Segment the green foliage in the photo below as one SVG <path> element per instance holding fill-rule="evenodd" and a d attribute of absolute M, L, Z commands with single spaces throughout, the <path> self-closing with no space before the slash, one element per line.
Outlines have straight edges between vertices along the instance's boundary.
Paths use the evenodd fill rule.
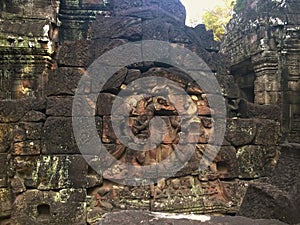
<path fill-rule="evenodd" d="M 216 41 L 220 41 L 225 33 L 226 31 L 226 26 L 232 17 L 233 13 L 233 9 L 236 3 L 236 0 L 223 0 L 225 6 L 217 6 L 213 9 L 205 12 L 202 18 L 203 23 L 205 24 L 207 29 L 212 30 L 213 30 L 214 34 L 214 38 Z"/>

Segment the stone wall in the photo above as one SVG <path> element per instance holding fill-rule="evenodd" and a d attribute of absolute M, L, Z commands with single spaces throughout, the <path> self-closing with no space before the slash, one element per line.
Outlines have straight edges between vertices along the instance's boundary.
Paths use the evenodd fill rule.
<path fill-rule="evenodd" d="M 279 106 L 282 113 L 281 123 L 285 140 L 292 142 L 300 142 L 299 131 L 299 95 L 300 97 L 299 86 L 299 14 L 300 2 L 291 0 L 283 1 L 270 0 L 266 1 L 241 0 L 244 4 L 244 8 L 240 9 L 228 25 L 228 33 L 223 42 L 223 52 L 227 53 L 231 60 L 231 70 L 245 97 L 250 101 L 263 105 L 275 104 Z"/>
<path fill-rule="evenodd" d="M 262 105 L 247 101 L 235 81 L 236 77 L 228 74 L 228 61 L 218 50 L 218 44 L 213 41 L 213 35 L 200 25 L 194 29 L 184 26 L 185 10 L 179 1 L 136 1 L 114 0 L 110 2 L 94 1 L 67 1 L 61 0 L 59 11 L 60 17 L 54 16 L 49 25 L 55 34 L 58 25 L 60 35 L 47 37 L 47 46 L 57 44 L 52 53 L 47 55 L 51 62 L 43 73 L 34 73 L 36 81 L 45 74 L 46 78 L 40 82 L 43 88 L 31 95 L 12 97 L 3 96 L 0 102 L 0 161 L 3 168 L 0 173 L 0 224 L 96 224 L 104 213 L 129 209 L 141 209 L 158 211 L 236 215 L 246 204 L 243 200 L 249 186 L 257 180 L 272 175 L 280 155 L 281 119 L 281 106 L 271 105 Z M 196 147 L 193 157 L 186 163 L 185 167 L 169 179 L 160 179 L 157 184 L 141 186 L 126 186 L 110 181 L 109 175 L 96 170 L 90 166 L 107 162 L 98 155 L 93 155 L 87 163 L 81 154 L 74 137 L 72 125 L 72 105 L 76 89 L 79 81 L 93 61 L 109 50 L 127 43 L 142 40 L 161 40 L 186 47 L 199 55 L 209 66 L 216 75 L 226 101 L 228 116 L 225 137 L 219 153 L 210 165 L 203 171 L 198 170 L 205 148 L 213 152 L 215 147 L 209 140 L 215 134 L 212 119 L 213 112 L 206 98 L 207 94 L 198 86 L 191 85 L 190 77 L 177 68 L 157 62 L 139 62 L 125 67 L 115 74 L 102 91 L 98 98 L 95 119 L 99 137 L 113 156 L 120 161 L 131 163 L 138 168 L 144 165 L 153 165 L 169 157 L 178 141 L 180 131 L 176 109 L 169 103 L 157 98 L 142 100 L 137 99 L 130 117 L 130 127 L 138 136 L 148 135 L 147 126 L 140 128 L 144 121 L 143 116 L 147 110 L 163 117 L 168 127 L 169 134 L 164 134 L 163 143 L 154 151 L 148 151 L 144 154 L 138 154 L 122 144 L 116 137 L 111 126 L 111 105 L 119 91 L 128 85 L 133 79 L 155 75 L 169 78 L 185 89 L 197 106 L 198 121 L 194 121 L 195 130 L 202 130 L 199 139 L 193 141 Z M 15 24 L 27 19 L 20 9 L 5 18 L 5 22 L 17 17 Z M 7 38 L 13 31 L 2 35 L 7 39 L 0 47 L 8 54 L 16 54 Z M 18 59 L 3 64 L 11 67 L 22 62 Z M 58 3 L 54 7 L 49 0 L 49 5 L 57 12 Z M 2 8 L 10 11 L 10 7 L 3 3 Z M 30 14 L 40 14 L 38 9 Z M 32 66 L 35 62 L 24 60 Z M 86 123 L 82 129 L 90 129 Z M 177 155 L 174 160 L 180 160 L 181 156 Z M 43 20 L 34 19 L 35 24 Z M 30 45 L 23 47 L 27 52 Z M 50 13 L 46 13 L 45 18 L 49 18 Z M 176 101 L 185 101 L 179 97 Z M 16 90 L 4 88 L 0 90 Z M 122 171 L 121 176 L 128 171 Z"/>
<path fill-rule="evenodd" d="M 61 22 L 60 37 L 60 41 L 62 42 L 65 40 L 70 40 L 87 39 L 87 31 L 90 24 L 96 17 L 96 15 L 110 15 L 110 10 L 109 1 L 105 0 L 61 0 L 60 3 L 59 18 Z"/>
<path fill-rule="evenodd" d="M 266 109 L 275 105 L 279 108 L 269 111 L 269 115 L 276 110 L 281 114 L 279 121 L 281 125 L 282 137 L 282 141 L 287 143 L 280 146 L 281 154 L 276 171 L 269 180 L 258 182 L 250 186 L 247 192 L 240 210 L 239 214 L 256 218 L 277 218 L 285 221 L 291 224 L 295 224 L 299 222 L 299 217 L 297 212 L 299 209 L 298 191 L 294 192 L 293 190 L 298 190 L 299 178 L 293 171 L 297 171 L 299 159 L 299 144 L 300 139 L 299 124 L 299 98 L 300 94 L 299 51 L 299 24 L 300 20 L 299 15 L 300 5 L 298 1 L 289 0 L 283 1 L 260 1 L 246 0 L 238 2 L 241 3 L 234 17 L 228 25 L 228 32 L 223 41 L 222 46 L 223 52 L 229 55 L 231 62 L 230 69 L 242 93 L 243 98 L 258 104 Z M 249 106 L 242 110 L 241 116 L 249 113 Z M 241 108 L 250 104 L 242 101 L 240 105 Z M 295 144 L 286 144 L 290 142 Z"/>
<path fill-rule="evenodd" d="M 26 97 L 39 97 L 43 95 L 43 91 L 44 85 L 47 79 L 47 70 L 52 68 L 53 60 L 53 55 L 56 50 L 58 39 L 57 34 L 57 16 L 59 8 L 59 1 L 41 1 L 37 0 L 31 1 L 26 0 L 18 1 L 7 1 L 5 0 L 0 3 L 0 18 L 1 22 L 0 29 L 0 46 L 1 56 L 0 60 L 1 64 L 0 75 L 0 99 L 18 99 Z"/>

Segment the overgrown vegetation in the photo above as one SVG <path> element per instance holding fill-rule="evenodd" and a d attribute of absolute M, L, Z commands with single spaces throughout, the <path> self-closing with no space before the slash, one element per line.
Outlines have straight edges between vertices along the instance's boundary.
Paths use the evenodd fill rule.
<path fill-rule="evenodd" d="M 220 41 L 224 35 L 226 31 L 226 26 L 232 17 L 235 9 L 236 7 L 240 8 L 244 1 L 246 0 L 223 0 L 224 2 L 224 6 L 217 6 L 213 9 L 205 12 L 202 18 L 203 23 L 205 24 L 207 29 L 212 30 L 213 30 L 214 34 L 214 38 L 216 41 Z M 238 6 L 235 5 L 239 4 Z"/>

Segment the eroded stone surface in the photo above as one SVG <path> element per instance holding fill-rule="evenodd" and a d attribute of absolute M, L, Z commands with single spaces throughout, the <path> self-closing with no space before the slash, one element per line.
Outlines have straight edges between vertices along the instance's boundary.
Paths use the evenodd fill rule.
<path fill-rule="evenodd" d="M 243 217 L 223 217 L 200 215 L 199 216 L 195 215 L 175 214 L 159 213 L 155 213 L 144 211 L 123 211 L 125 212 L 106 214 L 99 224 L 100 225 L 109 225 L 116 224 L 121 222 L 132 225 L 137 224 L 155 225 L 162 224 L 187 225 L 194 225 L 198 224 L 209 225 L 241 225 L 245 225 L 249 224 L 254 225 L 282 225 L 286 224 L 276 220 L 256 220 L 250 219 Z"/>
<path fill-rule="evenodd" d="M 63 189 L 59 191 L 51 191 L 47 192 L 36 190 L 30 190 L 18 196 L 15 201 L 14 208 L 12 215 L 12 220 L 14 224 L 26 225 L 27 224 L 39 224 L 43 223 L 50 224 L 86 224 L 85 214 L 86 206 L 85 200 L 86 196 L 85 190 L 81 189 Z M 27 202 L 31 202 L 28 206 Z"/>
<path fill-rule="evenodd" d="M 8 156 L 7 154 L 0 153 L 0 164 L 2 168 L 0 174 L 0 187 L 7 187 L 7 176 Z"/>
<path fill-rule="evenodd" d="M 299 144 L 283 144 L 281 150 L 281 155 L 277 166 L 274 172 L 270 175 L 270 179 L 255 182 L 251 184 L 246 194 L 240 209 L 239 214 L 240 215 L 256 218 L 275 218 L 286 222 L 290 224 L 296 224 L 300 222 L 299 211 L 299 188 L 300 180 L 299 173 L 297 173 L 299 166 Z"/>
<path fill-rule="evenodd" d="M 51 154 L 56 154 L 54 153 L 62 154 L 79 153 L 78 147 L 77 147 L 75 139 L 73 135 L 72 120 L 71 118 L 57 117 L 51 117 L 47 119 L 43 128 L 43 138 L 45 147 L 43 150 L 44 153 Z"/>
<path fill-rule="evenodd" d="M 11 215 L 12 205 L 12 197 L 10 192 L 9 189 L 5 188 L 0 188 L 0 195 L 1 199 L 0 204 L 0 219 L 8 217 Z"/>
<path fill-rule="evenodd" d="M 251 103 L 243 99 L 241 99 L 239 103 L 239 112 L 241 117 L 244 118 L 253 118 L 268 119 L 272 120 L 279 121 L 280 119 L 281 114 L 279 106 L 275 105 L 259 105 Z"/>
<path fill-rule="evenodd" d="M 57 70 L 53 71 L 49 77 L 49 79 L 47 87 L 47 94 L 48 96 L 69 95 L 74 95 L 77 87 L 78 83 L 85 71 L 85 70 L 81 68 L 63 67 L 59 67 Z"/>
<path fill-rule="evenodd" d="M 22 101 L 0 101 L 0 122 L 7 123 L 12 122 L 16 122 L 20 120 L 26 113 L 27 111 L 31 109 L 29 101 L 24 101 L 20 100 Z"/>
<path fill-rule="evenodd" d="M 227 121 L 227 126 L 225 138 L 235 146 L 241 146 L 246 145 L 252 143 L 256 135 L 257 129 L 256 124 L 254 120 L 253 120 L 232 119 Z"/>
<path fill-rule="evenodd" d="M 298 30 L 292 30 L 297 21 L 298 3 L 286 0 L 286 9 L 282 9 L 279 2 L 249 0 L 245 20 L 239 21 L 240 14 L 229 24 L 229 36 L 225 40 L 226 57 L 218 51 L 218 43 L 213 41 L 213 34 L 202 25 L 192 28 L 184 26 L 185 10 L 179 1 L 120 0 L 104 1 L 100 0 L 20 1 L 0 2 L 2 24 L 0 26 L 1 75 L 0 100 L 0 177 L 0 217 L 4 224 L 96 224 L 105 213 L 130 209 L 193 213 L 258 215 L 295 222 L 298 201 L 298 183 L 299 165 L 296 151 L 287 155 L 296 145 L 279 146 L 282 130 L 284 139 L 298 141 L 299 97 L 297 40 Z M 98 151 L 98 145 L 85 155 L 90 165 L 81 156 L 73 134 L 72 119 L 72 102 L 81 76 L 87 76 L 87 67 L 102 54 L 116 47 L 138 40 L 161 40 L 190 49 L 206 62 L 220 83 L 222 96 L 214 90 L 205 90 L 178 68 L 158 62 L 137 62 L 120 69 L 103 87 L 96 103 L 92 103 L 90 99 L 80 102 L 80 112 L 74 112 L 80 117 L 88 116 L 84 109 L 89 106 L 95 109 L 95 124 L 81 123 L 81 140 L 88 141 L 92 138 L 89 134 L 90 127 L 96 125 L 98 135 L 111 155 L 122 162 L 134 165 L 137 170 L 127 171 L 121 166 L 115 169 Z M 161 136 L 162 142 L 152 150 L 137 152 L 120 141 L 111 127 L 111 107 L 120 90 L 135 91 L 140 89 L 129 84 L 136 79 L 154 75 L 169 79 L 176 83 L 176 87 L 186 91 L 188 96 L 172 96 L 171 101 L 155 96 L 141 98 L 137 95 L 124 96 L 124 104 L 128 109 L 128 115 L 119 115 L 119 124 L 127 123 L 130 132 L 140 138 L 146 138 L 150 135 L 149 120 L 160 115 L 167 131 L 155 130 L 155 134 Z M 113 216 L 108 223 L 149 224 L 163 223 L 194 224 L 191 218 L 182 220 L 165 219 L 149 214 L 124 212 L 127 216 Z M 172 155 L 182 132 L 179 110 L 186 114 L 197 113 L 198 117 L 192 122 L 188 142 L 195 144 L 195 151 L 190 160 L 185 160 L 184 152 L 179 151 Z M 111 174 L 101 170 L 100 164 L 116 171 L 120 179 L 131 173 L 141 176 L 139 168 L 149 164 L 154 172 L 144 174 L 145 182 L 155 178 L 160 178 L 157 183 L 147 186 L 126 186 L 110 181 Z M 209 95 L 226 102 L 228 115 L 226 137 L 216 157 L 210 157 L 218 148 L 214 143 L 214 132 L 221 128 L 214 126 L 213 115 L 219 121 L 220 107 L 210 105 L 208 99 Z M 178 63 L 187 65 L 187 69 L 202 70 L 204 64 L 196 64 L 191 54 L 182 56 L 171 47 L 163 56 L 160 49 L 152 53 L 162 57 L 174 57 Z M 281 224 L 276 221 L 259 221 L 243 218 L 212 217 L 206 224 Z M 157 164 L 170 156 L 174 162 L 184 163 L 184 167 L 167 179 L 162 178 L 173 169 L 173 166 L 157 173 Z M 144 88 L 165 90 L 167 83 L 148 82 Z M 94 92 L 98 84 L 90 83 L 84 93 Z M 274 19 L 259 16 L 271 8 Z M 282 15 L 287 15 L 288 24 L 281 24 Z M 118 63 L 118 56 L 109 62 L 115 67 Z M 202 159 L 208 167 L 198 170 Z M 287 206 L 292 212 L 289 216 L 283 211 Z M 261 177 L 272 176 L 269 180 L 260 181 Z M 131 185 L 136 184 L 137 180 L 131 179 Z M 253 208 L 252 199 L 257 204 Z"/>
<path fill-rule="evenodd" d="M 56 190 L 66 188 L 80 188 L 89 187 L 101 184 L 101 175 L 97 175 L 96 173 L 90 173 L 93 171 L 88 165 L 84 159 L 81 155 L 59 155 L 55 156 L 18 156 L 14 157 L 12 166 L 13 166 L 16 175 L 22 179 L 25 186 L 31 188 L 35 188 L 41 190 Z M 98 178 L 98 182 L 94 183 L 96 182 Z"/>
<path fill-rule="evenodd" d="M 0 96 L 1 99 L 15 99 L 35 97 L 39 97 L 43 96 L 45 82 L 47 78 L 47 74 L 52 66 L 52 59 L 53 55 L 56 50 L 58 41 L 58 29 L 57 31 L 59 2 L 55 1 L 50 2 L 37 0 L 31 2 L 23 0 L 21 1 L 4 1 L 0 4 L 1 10 L 0 20 L 1 18 L 0 32 L 1 72 L 0 81 L 1 79 Z"/>
<path fill-rule="evenodd" d="M 239 165 L 239 177 L 242 178 L 247 179 L 263 177 L 267 175 L 269 171 L 276 162 L 277 158 L 278 158 L 280 153 L 279 153 L 277 148 L 275 147 L 270 147 L 250 145 L 248 146 L 244 146 L 238 149 L 237 153 L 237 157 Z"/>
<path fill-rule="evenodd" d="M 243 97 L 253 103 L 257 103 L 262 106 L 256 106 L 246 103 L 241 104 L 242 109 L 241 114 L 244 117 L 254 116 L 279 120 L 282 124 L 282 129 L 285 139 L 291 142 L 299 142 L 299 97 L 299 66 L 297 62 L 299 59 L 298 48 L 299 50 L 299 20 L 296 22 L 295 12 L 299 10 L 299 3 L 292 1 L 274 1 L 270 0 L 264 1 L 245 0 L 241 2 L 234 17 L 228 25 L 228 32 L 223 41 L 222 46 L 222 51 L 228 53 L 230 59 L 231 69 L 241 91 Z M 277 114 L 282 113 L 281 117 Z"/>
<path fill-rule="evenodd" d="M 7 152 L 9 150 L 11 143 L 11 142 L 13 138 L 13 125 L 9 124 L 0 124 L 0 152 L 3 153 Z"/>

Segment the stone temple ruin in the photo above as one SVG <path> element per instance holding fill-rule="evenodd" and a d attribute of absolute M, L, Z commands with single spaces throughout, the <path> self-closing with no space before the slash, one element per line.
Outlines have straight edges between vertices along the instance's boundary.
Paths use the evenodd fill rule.
<path fill-rule="evenodd" d="M 0 138 L 0 225 L 13 224 L 72 224 L 77 225 L 98 224 L 103 214 L 127 210 L 146 210 L 158 212 L 227 215 L 237 215 L 257 219 L 276 219 L 289 224 L 300 223 L 299 213 L 300 209 L 300 66 L 300 2 L 296 0 L 241 0 L 234 17 L 228 25 L 228 31 L 221 45 L 213 40 L 213 34 L 202 25 L 192 28 L 185 26 L 185 9 L 179 0 L 29 0 L 1 0 L 0 5 Z M 88 162 L 82 156 L 74 137 L 72 126 L 72 104 L 78 83 L 89 67 L 99 56 L 118 46 L 145 40 L 166 41 L 187 48 L 203 59 L 217 78 L 227 107 L 227 119 L 225 137 L 218 154 L 205 170 L 197 170 L 204 151 L 216 147 L 209 141 L 217 128 L 213 124 L 212 115 L 219 113 L 212 110 L 207 100 L 207 94 L 187 74 L 174 66 L 155 61 L 139 62 L 126 66 L 112 76 L 100 93 L 95 108 L 95 122 L 100 139 L 112 156 L 119 160 L 139 167 L 156 164 L 171 156 L 180 138 L 180 119 L 173 103 L 157 97 L 142 99 L 131 98 L 134 103 L 129 116 L 129 127 L 137 137 L 144 138 L 150 136 L 147 124 L 149 114 L 161 116 L 167 128 L 160 145 L 153 151 L 137 152 L 120 142 L 112 127 L 111 107 L 119 92 L 136 79 L 149 76 L 165 77 L 177 83 L 179 87 L 183 88 L 197 106 L 198 119 L 191 126 L 201 134 L 194 140 L 195 152 L 182 169 L 168 179 L 160 179 L 157 183 L 149 185 L 130 186 L 112 182 L 107 174 L 97 171 L 91 165 L 107 162 L 97 155 Z M 186 101 L 178 96 L 177 101 L 185 105 Z M 129 171 L 119 170 L 120 177 Z M 176 160 L 180 160 L 180 155 L 175 155 Z"/>

